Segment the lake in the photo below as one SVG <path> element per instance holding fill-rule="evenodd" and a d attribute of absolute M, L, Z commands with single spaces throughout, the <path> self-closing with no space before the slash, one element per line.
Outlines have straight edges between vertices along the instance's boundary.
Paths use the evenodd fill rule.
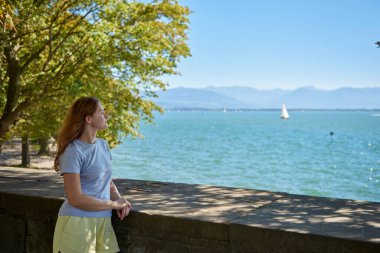
<path fill-rule="evenodd" d="M 308 195 L 352 199 L 367 200 L 380 202 L 380 113 L 375 111 L 289 111 L 290 119 L 281 121 L 279 111 L 246 111 L 242 112 L 202 111 L 168 111 L 163 114 L 156 115 L 156 125 L 142 125 L 140 130 L 145 138 L 134 140 L 128 137 L 116 148 L 112 150 L 113 160 L 113 176 L 123 178 L 213 185 L 260 189 Z"/>

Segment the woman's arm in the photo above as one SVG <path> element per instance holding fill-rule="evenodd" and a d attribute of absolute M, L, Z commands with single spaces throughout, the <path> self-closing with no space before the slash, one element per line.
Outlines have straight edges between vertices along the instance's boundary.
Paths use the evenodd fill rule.
<path fill-rule="evenodd" d="M 120 198 L 114 201 L 110 200 L 101 200 L 87 195 L 82 193 L 81 189 L 80 174 L 70 173 L 63 174 L 64 182 L 64 188 L 68 201 L 73 207 L 88 211 L 100 211 L 114 209 L 121 209 L 127 206 L 129 202 L 122 198 Z"/>
<path fill-rule="evenodd" d="M 121 198 L 121 196 L 116 186 L 113 181 L 114 180 L 111 180 L 110 185 L 110 193 L 111 197 L 110 195 L 111 200 L 117 200 Z"/>
<path fill-rule="evenodd" d="M 111 180 L 110 187 L 110 194 L 111 200 L 117 200 L 122 199 L 122 198 L 116 186 L 113 181 L 114 180 Z M 131 205 L 125 198 L 125 201 L 127 201 L 127 204 L 128 205 L 121 209 L 118 209 L 117 212 L 118 217 L 122 220 L 128 215 L 132 207 Z"/>

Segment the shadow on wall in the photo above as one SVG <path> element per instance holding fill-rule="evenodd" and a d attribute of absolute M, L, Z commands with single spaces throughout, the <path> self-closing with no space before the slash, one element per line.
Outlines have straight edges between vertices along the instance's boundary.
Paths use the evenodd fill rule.
<path fill-rule="evenodd" d="M 278 229 L 305 234 L 309 233 L 343 238 L 360 239 L 373 242 L 380 242 L 380 203 L 315 197 L 248 189 L 231 188 L 203 185 L 190 185 L 132 180 L 115 180 L 120 191 L 131 197 L 134 210 L 154 214 L 166 215 L 222 223 L 233 223 L 265 228 Z"/>

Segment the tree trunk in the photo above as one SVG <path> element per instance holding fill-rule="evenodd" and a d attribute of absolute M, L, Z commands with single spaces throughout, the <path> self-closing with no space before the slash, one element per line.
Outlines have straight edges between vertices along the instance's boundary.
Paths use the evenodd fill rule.
<path fill-rule="evenodd" d="M 40 148 L 38 154 L 39 155 L 49 155 L 50 150 L 49 149 L 49 138 L 47 137 L 43 137 L 45 138 L 40 138 L 39 140 L 39 144 Z"/>
<path fill-rule="evenodd" d="M 21 73 L 20 64 L 16 54 L 16 50 L 14 46 L 9 45 L 4 48 L 3 53 L 7 61 L 8 84 L 6 87 L 6 93 L 5 106 L 3 111 L 0 117 L 0 137 L 4 137 L 7 132 L 8 132 L 12 125 L 18 118 L 23 106 L 17 105 L 19 96 L 19 89 Z"/>
<path fill-rule="evenodd" d="M 22 162 L 21 166 L 24 167 L 29 167 L 30 163 L 29 146 L 29 140 L 28 136 L 23 136 L 22 139 Z"/>

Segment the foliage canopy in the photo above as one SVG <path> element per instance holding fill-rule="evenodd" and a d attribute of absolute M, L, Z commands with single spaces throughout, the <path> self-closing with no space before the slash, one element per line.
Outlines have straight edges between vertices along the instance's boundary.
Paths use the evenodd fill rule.
<path fill-rule="evenodd" d="M 140 119 L 151 122 L 154 110 L 162 110 L 148 98 L 156 96 L 156 91 L 167 86 L 159 79 L 164 75 L 178 74 L 176 68 L 180 58 L 190 56 L 187 38 L 189 9 L 174 0 L 132 1 L 113 0 L 25 0 L 21 1 L 4 1 L 0 7 L 0 90 L 0 138 L 6 138 L 22 132 L 34 137 L 55 135 L 67 109 L 74 99 L 81 96 L 89 95 L 98 97 L 110 114 L 109 129 L 104 135 L 112 144 L 117 144 L 120 135 L 127 134 L 138 135 L 137 128 Z"/>

